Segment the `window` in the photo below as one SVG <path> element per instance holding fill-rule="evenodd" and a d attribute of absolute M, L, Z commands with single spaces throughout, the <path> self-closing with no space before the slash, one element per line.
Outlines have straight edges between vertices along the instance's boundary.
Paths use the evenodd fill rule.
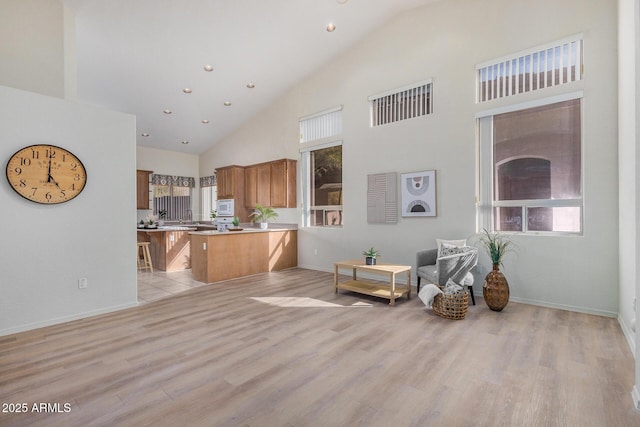
<path fill-rule="evenodd" d="M 480 64 L 476 68 L 477 102 L 485 102 L 495 99 L 581 80 L 582 76 L 582 64 L 583 43 L 581 34 L 566 39 L 557 41 L 548 45 L 538 47 L 499 59 Z"/>
<path fill-rule="evenodd" d="M 498 113 L 480 118 L 481 170 L 484 185 L 481 190 L 483 206 L 490 206 L 490 212 L 484 211 L 484 227 L 502 231 L 533 232 L 582 233 L 581 112 L 581 96 L 570 99 L 522 108 L 514 107 L 512 111 Z"/>
<path fill-rule="evenodd" d="M 301 142 L 305 143 L 301 149 L 303 186 L 303 224 L 306 226 L 335 227 L 343 225 L 342 159 L 342 141 L 331 140 L 331 138 L 339 135 L 342 131 L 342 108 L 333 109 L 309 116 L 300 119 L 300 126 Z"/>
<path fill-rule="evenodd" d="M 211 212 L 216 209 L 217 191 L 217 181 L 215 173 L 214 175 L 203 177 L 200 178 L 201 195 L 201 220 L 211 220 Z"/>
<path fill-rule="evenodd" d="M 309 226 L 343 226 L 342 209 L 343 200 L 342 195 L 342 146 L 338 145 L 310 151 L 309 156 L 311 178 L 310 211 Z"/>
<path fill-rule="evenodd" d="M 385 124 L 422 116 L 432 113 L 433 106 L 432 91 L 432 84 L 431 79 L 405 87 L 396 89 L 368 97 L 370 105 L 371 125 L 373 127 Z"/>
<path fill-rule="evenodd" d="M 191 207 L 191 188 L 195 187 L 195 179 L 191 177 L 187 177 L 171 176 L 154 174 L 152 177 L 152 184 L 154 215 L 159 216 L 162 211 L 166 212 L 165 220 L 192 220 L 193 218 Z"/>
<path fill-rule="evenodd" d="M 305 143 L 319 140 L 342 134 L 342 107 L 340 106 L 301 118 L 299 121 L 300 133 L 300 142 Z"/>

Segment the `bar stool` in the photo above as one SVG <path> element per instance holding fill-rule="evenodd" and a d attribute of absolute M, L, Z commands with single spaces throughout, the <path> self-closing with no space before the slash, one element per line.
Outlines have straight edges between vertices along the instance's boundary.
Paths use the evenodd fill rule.
<path fill-rule="evenodd" d="M 151 272 L 153 272 L 153 268 L 151 260 L 150 252 L 149 247 L 151 242 L 137 242 L 137 262 L 138 270 L 150 269 Z"/>

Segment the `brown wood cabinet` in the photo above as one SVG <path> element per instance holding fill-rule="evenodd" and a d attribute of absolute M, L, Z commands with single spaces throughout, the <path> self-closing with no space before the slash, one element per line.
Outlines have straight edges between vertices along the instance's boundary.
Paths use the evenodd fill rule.
<path fill-rule="evenodd" d="M 272 206 L 271 197 L 271 162 L 254 165 L 252 165 L 245 168 L 245 206 L 248 208 L 255 208 L 257 204 L 268 207 Z"/>
<path fill-rule="evenodd" d="M 239 217 L 240 221 L 249 221 L 248 212 L 245 206 L 245 167 L 241 166 L 233 165 L 216 169 L 217 181 L 217 199 L 234 199 L 235 202 L 234 215 Z"/>
<path fill-rule="evenodd" d="M 149 177 L 154 171 L 137 170 L 136 176 L 137 203 L 137 209 L 150 209 L 149 201 L 150 197 L 149 190 L 150 190 L 149 183 Z"/>
<path fill-rule="evenodd" d="M 252 165 L 245 168 L 245 206 L 248 208 L 255 208 L 257 204 L 268 207 L 296 207 L 296 161 L 289 159 L 283 159 L 275 161 Z"/>
<path fill-rule="evenodd" d="M 244 167 L 233 165 L 216 169 L 218 199 L 235 199 L 241 192 L 244 199 Z"/>
<path fill-rule="evenodd" d="M 296 171 L 297 161 L 289 159 L 283 159 L 270 163 L 270 174 L 271 186 L 270 190 L 271 206 L 275 207 L 296 208 Z"/>

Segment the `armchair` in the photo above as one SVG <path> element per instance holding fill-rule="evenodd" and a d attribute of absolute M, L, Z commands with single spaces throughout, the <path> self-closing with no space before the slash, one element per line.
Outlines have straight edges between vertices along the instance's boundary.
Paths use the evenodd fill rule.
<path fill-rule="evenodd" d="M 473 292 L 473 285 L 474 279 L 470 271 L 477 264 L 477 250 L 473 249 L 469 255 L 461 259 L 462 254 L 450 255 L 438 259 L 438 249 L 431 249 L 421 251 L 416 254 L 417 282 L 417 292 L 420 293 L 421 277 L 431 283 L 438 284 L 443 286 L 449 278 L 453 278 L 457 283 L 467 287 L 471 296 L 472 304 L 475 305 L 475 300 Z M 439 268 L 441 263 L 445 264 L 444 260 L 446 260 L 449 266 L 454 266 L 447 268 Z"/>

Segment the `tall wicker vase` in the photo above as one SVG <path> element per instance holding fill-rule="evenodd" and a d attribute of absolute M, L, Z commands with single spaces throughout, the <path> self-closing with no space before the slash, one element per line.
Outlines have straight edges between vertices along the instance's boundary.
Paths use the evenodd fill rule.
<path fill-rule="evenodd" d="M 491 310 L 496 311 L 502 311 L 507 304 L 509 299 L 509 288 L 508 283 L 504 275 L 499 269 L 499 264 L 494 264 L 491 272 L 486 276 L 483 287 L 483 296 L 486 303 Z"/>

